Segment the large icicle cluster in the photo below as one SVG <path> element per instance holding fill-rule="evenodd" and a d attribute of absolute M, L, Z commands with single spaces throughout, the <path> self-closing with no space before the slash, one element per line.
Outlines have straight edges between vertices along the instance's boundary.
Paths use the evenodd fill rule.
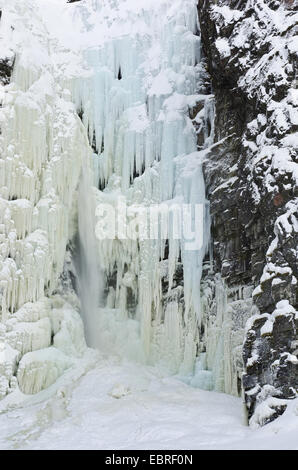
<path fill-rule="evenodd" d="M 93 71 L 89 78 L 78 78 L 73 89 L 73 96 L 95 152 L 94 161 L 98 176 L 97 202 L 115 205 L 121 200 L 128 205 L 128 222 L 130 209 L 142 206 L 146 207 L 164 202 L 169 206 L 174 203 L 206 204 L 201 164 L 206 151 L 197 151 L 197 136 L 189 114 L 195 104 L 200 111 L 195 120 L 196 127 L 204 126 L 206 140 L 203 149 L 212 141 L 212 115 L 210 111 L 210 98 L 206 93 L 203 81 L 203 67 L 200 61 L 200 43 L 195 0 L 177 1 L 116 1 L 82 1 L 74 5 L 76 21 L 80 22 L 83 30 L 82 41 L 86 66 Z M 200 320 L 200 282 L 202 263 L 208 237 L 208 224 L 205 217 L 204 224 L 194 228 L 204 238 L 202 249 L 195 251 L 186 251 L 183 244 L 168 235 L 168 240 L 146 240 L 137 234 L 134 240 L 102 240 L 98 242 L 100 263 L 107 279 L 106 307 L 99 316 L 99 341 L 106 349 L 110 343 L 117 350 L 153 363 L 160 363 L 172 372 L 190 373 L 193 369 L 198 345 L 198 324 Z M 183 283 L 177 281 L 177 269 L 183 262 Z M 136 333 L 140 327 L 140 341 Z"/>
<path fill-rule="evenodd" d="M 68 78 L 67 71 L 61 71 L 59 64 L 64 51 L 57 50 L 57 44 L 50 38 L 34 1 L 23 2 L 13 1 L 3 3 L 1 22 L 1 60 L 9 57 L 14 66 L 10 82 L 0 86 L 0 123 L 1 127 L 0 146 L 0 312 L 0 398 L 18 385 L 23 393 L 34 393 L 51 384 L 72 362 L 71 357 L 80 355 L 85 350 L 82 322 L 74 308 L 54 292 L 63 269 L 67 242 L 75 234 L 74 215 L 76 204 L 76 189 L 83 159 L 91 155 L 85 131 L 75 111 L 69 91 L 65 88 L 63 80 Z M 58 58 L 53 60 L 53 48 Z"/>

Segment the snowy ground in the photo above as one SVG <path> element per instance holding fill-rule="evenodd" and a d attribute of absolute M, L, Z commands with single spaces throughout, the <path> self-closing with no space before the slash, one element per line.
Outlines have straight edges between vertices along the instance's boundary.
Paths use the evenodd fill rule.
<path fill-rule="evenodd" d="M 253 430 L 244 425 L 243 409 L 241 399 L 224 394 L 204 391 L 190 387 L 174 377 L 164 377 L 158 373 L 157 369 L 109 358 L 97 357 L 95 369 L 90 361 L 89 368 L 85 375 L 73 382 L 73 376 L 61 378 L 52 390 L 52 396 L 38 404 L 36 400 L 45 396 L 40 394 L 33 397 L 23 407 L 0 414 L 0 449 L 174 449 L 298 449 L 297 431 L 298 427 L 298 402 L 294 400 L 284 416 L 263 428 Z"/>

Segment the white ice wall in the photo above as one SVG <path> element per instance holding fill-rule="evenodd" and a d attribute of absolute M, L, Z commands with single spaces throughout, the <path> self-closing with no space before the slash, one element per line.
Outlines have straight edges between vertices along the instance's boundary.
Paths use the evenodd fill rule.
<path fill-rule="evenodd" d="M 57 285 L 63 267 L 67 242 L 75 232 L 73 213 L 76 206 L 76 189 L 80 175 L 82 162 L 91 156 L 85 131 L 75 111 L 69 91 L 65 87 L 63 81 L 67 75 L 66 69 L 62 71 L 57 59 L 63 52 L 50 37 L 34 1 L 22 2 L 14 1 L 2 2 L 1 35 L 1 58 L 15 55 L 15 64 L 10 84 L 0 87 L 0 127 L 0 328 L 2 341 L 0 345 L 0 398 L 17 386 L 15 374 L 20 390 L 26 393 L 36 392 L 52 383 L 72 362 L 69 356 L 80 355 L 85 349 L 82 323 L 77 312 L 60 297 L 52 295 Z"/>

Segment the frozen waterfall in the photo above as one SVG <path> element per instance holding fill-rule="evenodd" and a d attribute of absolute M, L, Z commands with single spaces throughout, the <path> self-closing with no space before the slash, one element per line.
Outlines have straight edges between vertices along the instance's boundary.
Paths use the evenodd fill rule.
<path fill-rule="evenodd" d="M 213 137 L 212 96 L 206 93 L 204 64 L 200 59 L 200 41 L 195 0 L 188 0 L 174 3 L 168 0 L 132 3 L 107 0 L 77 3 L 73 8 L 73 17 L 81 29 L 80 46 L 86 70 L 85 76 L 76 78 L 70 85 L 73 98 L 89 136 L 89 141 L 93 148 L 94 176 L 98 183 L 94 191 L 97 206 L 110 205 L 117 211 L 122 203 L 121 216 L 127 225 L 131 224 L 132 213 L 138 208 L 148 209 L 163 204 L 170 209 L 175 205 L 189 205 L 191 209 L 189 216 L 198 247 L 189 249 L 185 236 L 175 238 L 168 231 L 164 236 L 153 239 L 142 235 L 141 223 L 137 221 L 135 237 L 116 236 L 97 240 L 97 254 L 103 276 L 96 286 L 94 242 L 91 238 L 91 225 L 100 223 L 101 214 L 92 222 L 92 213 L 84 206 L 92 198 L 86 197 L 87 188 L 81 183 L 79 207 L 80 240 L 85 261 L 82 279 L 82 301 L 87 335 L 98 331 L 98 338 L 89 342 L 109 351 L 161 366 L 172 373 L 187 374 L 193 372 L 200 341 L 198 332 L 201 319 L 200 283 L 204 255 L 207 251 L 209 234 L 208 206 L 205 197 L 202 163 Z M 104 287 L 104 303 L 95 316 L 96 302 L 103 283 Z M 203 133 L 205 143 L 197 150 L 197 133 Z M 202 211 L 200 220 L 194 220 L 194 209 L 197 204 Z M 194 121 L 189 117 L 192 109 L 197 109 Z M 183 270 L 183 279 L 177 280 L 178 270 Z M 115 225 L 112 217 L 106 221 L 108 226 Z"/>
<path fill-rule="evenodd" d="M 11 82 L 0 88 L 1 110 L 1 189 L 0 210 L 4 243 L 0 261 L 1 319 L 5 340 L 3 348 L 3 372 L 0 382 L 0 396 L 6 396 L 17 384 L 22 391 L 36 392 L 51 384 L 86 351 L 78 310 L 83 318 L 87 344 L 102 351 L 157 366 L 167 373 L 192 374 L 201 348 L 199 332 L 201 321 L 200 281 L 209 235 L 208 206 L 205 196 L 202 164 L 213 138 L 213 96 L 207 93 L 205 64 L 201 59 L 196 0 L 87 0 L 71 3 L 26 0 L 25 4 L 12 0 L 1 20 L 1 34 L 6 38 L 3 55 L 15 61 Z M 177 206 L 184 209 L 190 230 L 176 233 L 154 213 L 156 208 L 171 212 Z M 113 222 L 113 213 L 106 221 L 109 228 L 123 224 L 125 233 L 103 238 L 97 237 L 95 229 L 106 217 L 100 209 L 107 206 L 119 213 Z M 144 220 L 133 216 L 141 209 L 150 214 L 150 234 L 144 235 Z M 79 302 L 72 285 L 74 245 Z"/>

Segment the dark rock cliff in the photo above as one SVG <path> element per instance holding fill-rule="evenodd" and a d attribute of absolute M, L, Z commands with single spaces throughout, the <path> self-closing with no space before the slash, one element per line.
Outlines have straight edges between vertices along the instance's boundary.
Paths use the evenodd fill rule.
<path fill-rule="evenodd" d="M 293 36 L 297 18 L 293 2 L 261 0 L 254 1 L 230 0 L 219 1 L 199 0 L 198 5 L 203 49 L 215 99 L 215 143 L 205 164 L 205 176 L 212 220 L 213 276 L 221 279 L 231 301 L 236 301 L 235 294 L 238 286 L 249 286 L 253 288 L 252 303 L 245 315 L 252 316 L 247 325 L 243 352 L 244 370 L 242 381 L 249 418 L 255 414 L 255 419 L 260 425 L 274 418 L 286 409 L 282 399 L 295 397 L 298 386 L 297 334 L 298 323 L 295 314 L 297 310 L 297 154 L 294 144 L 298 124 L 297 111 L 297 94 L 295 78 L 296 58 Z M 269 410 L 264 416 L 256 410 L 266 399 Z M 210 274 L 203 279 L 203 285 L 210 280 Z"/>
<path fill-rule="evenodd" d="M 0 82 L 4 85 L 8 84 L 10 81 L 11 76 L 13 68 L 14 59 L 10 58 L 1 58 L 0 61 Z"/>

